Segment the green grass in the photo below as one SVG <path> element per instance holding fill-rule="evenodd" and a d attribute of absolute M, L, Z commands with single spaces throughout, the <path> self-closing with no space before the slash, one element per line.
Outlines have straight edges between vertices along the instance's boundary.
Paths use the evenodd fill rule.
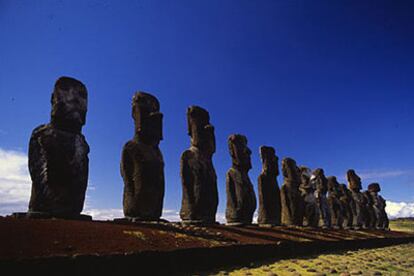
<path fill-rule="evenodd" d="M 390 229 L 395 231 L 414 232 L 414 218 L 398 218 L 400 219 L 395 219 L 390 221 Z"/>

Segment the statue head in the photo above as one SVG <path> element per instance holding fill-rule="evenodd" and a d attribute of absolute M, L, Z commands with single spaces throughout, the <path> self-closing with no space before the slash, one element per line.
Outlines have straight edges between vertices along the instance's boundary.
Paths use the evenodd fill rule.
<path fill-rule="evenodd" d="M 381 189 L 379 183 L 372 183 L 368 185 L 368 191 L 371 192 L 377 193 L 381 191 Z"/>
<path fill-rule="evenodd" d="M 362 189 L 361 178 L 357 175 L 353 169 L 351 169 L 347 171 L 347 175 L 348 185 L 350 190 L 358 192 L 359 191 Z"/>
<path fill-rule="evenodd" d="M 282 173 L 285 179 L 286 180 L 297 183 L 299 184 L 300 180 L 300 171 L 296 164 L 296 162 L 294 159 L 287 157 L 282 160 Z"/>
<path fill-rule="evenodd" d="M 214 128 L 209 121 L 210 119 L 208 111 L 200 107 L 196 106 L 190 106 L 187 110 L 188 133 L 191 138 L 191 145 L 197 148 L 201 151 L 211 156 L 215 151 L 216 147 L 215 140 Z"/>
<path fill-rule="evenodd" d="M 51 99 L 52 108 L 51 117 L 51 124 L 57 128 L 73 132 L 80 132 L 86 121 L 87 105 L 87 90 L 84 84 L 77 80 L 69 77 L 60 77 L 55 84 Z"/>
<path fill-rule="evenodd" d="M 339 184 L 336 177 L 334 176 L 329 176 L 327 179 L 327 181 L 328 191 L 333 192 L 339 190 Z"/>
<path fill-rule="evenodd" d="M 339 183 L 339 190 L 340 190 L 342 194 L 346 195 L 348 189 L 347 188 L 346 184 L 341 183 L 340 185 Z"/>
<path fill-rule="evenodd" d="M 275 150 L 273 147 L 265 146 L 261 146 L 260 149 L 260 155 L 262 160 L 263 166 L 263 172 L 266 172 L 275 174 L 276 176 L 279 175 L 278 158 L 275 154 Z"/>
<path fill-rule="evenodd" d="M 160 110 L 160 105 L 158 100 L 153 95 L 143 92 L 138 92 L 133 96 L 132 103 L 132 116 L 134 120 L 135 124 L 135 134 L 137 139 L 145 144 L 152 145 L 158 145 L 163 138 L 162 131 L 162 124 L 163 114 L 159 112 Z"/>
<path fill-rule="evenodd" d="M 310 178 L 312 174 L 311 170 L 307 167 L 305 166 L 301 166 L 299 167 L 301 179 L 301 188 L 306 189 L 315 188 L 311 186 Z"/>
<path fill-rule="evenodd" d="M 246 171 L 250 170 L 252 166 L 251 165 L 251 151 L 248 147 L 247 144 L 247 140 L 246 136 L 238 134 L 234 134 L 229 136 L 228 141 L 229 151 L 232 159 L 233 167 L 235 167 L 241 170 Z"/>

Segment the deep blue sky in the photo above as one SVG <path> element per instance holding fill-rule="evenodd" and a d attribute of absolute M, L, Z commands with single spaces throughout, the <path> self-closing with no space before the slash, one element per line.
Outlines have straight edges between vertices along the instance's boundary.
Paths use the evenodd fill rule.
<path fill-rule="evenodd" d="M 253 152 L 251 178 L 255 185 L 261 166 L 258 151 L 260 145 L 274 145 L 280 158 L 289 156 L 312 168 L 323 167 L 328 175 L 337 175 L 343 182 L 346 169 L 353 168 L 365 175 L 364 186 L 376 180 L 382 184 L 384 197 L 396 201 L 414 201 L 414 16 L 414 2 L 410 1 L 129 1 L 0 1 L 0 148 L 27 152 L 29 138 L 33 128 L 49 120 L 51 94 L 55 80 L 62 75 L 74 77 L 84 82 L 89 92 L 89 108 L 84 133 L 90 146 L 90 183 L 96 188 L 90 193 L 92 205 L 97 208 L 121 208 L 123 184 L 119 171 L 120 154 L 123 144 L 132 137 L 131 98 L 135 90 L 147 91 L 159 98 L 164 116 L 164 141 L 160 144 L 165 160 L 166 187 L 165 208 L 179 210 L 181 201 L 181 187 L 179 175 L 179 161 L 181 153 L 189 144 L 186 127 L 186 108 L 190 105 L 199 105 L 209 110 L 216 131 L 217 149 L 214 160 L 218 178 L 221 212 L 225 205 L 225 173 L 231 164 L 226 138 L 232 133 L 246 134 Z"/>

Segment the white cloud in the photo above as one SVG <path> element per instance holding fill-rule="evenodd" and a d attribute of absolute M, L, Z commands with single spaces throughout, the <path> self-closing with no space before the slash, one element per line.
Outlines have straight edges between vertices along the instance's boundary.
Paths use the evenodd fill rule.
<path fill-rule="evenodd" d="M 28 170 L 28 162 L 27 155 L 21 152 L 0 149 L 0 215 L 5 215 L 13 212 L 26 211 L 30 196 L 31 182 Z"/>
<path fill-rule="evenodd" d="M 395 177 L 408 174 L 411 171 L 401 170 L 372 170 L 368 171 L 365 171 L 357 172 L 359 176 L 360 176 L 362 180 L 377 180 L 377 181 L 381 180 L 385 178 Z"/>
<path fill-rule="evenodd" d="M 414 202 L 409 203 L 405 202 L 397 202 L 387 201 L 386 211 L 390 219 L 391 218 L 414 217 Z"/>

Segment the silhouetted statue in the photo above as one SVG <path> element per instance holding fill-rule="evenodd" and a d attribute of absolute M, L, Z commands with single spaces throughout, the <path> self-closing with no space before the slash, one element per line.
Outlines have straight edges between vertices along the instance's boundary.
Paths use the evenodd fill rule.
<path fill-rule="evenodd" d="M 304 207 L 303 200 L 300 193 L 299 188 L 301 179 L 301 175 L 299 169 L 296 164 L 295 160 L 288 158 L 284 158 L 282 161 L 282 171 L 284 178 L 284 182 L 281 189 L 282 223 L 286 225 L 292 225 L 301 226 L 303 223 L 303 211 Z"/>
<path fill-rule="evenodd" d="M 304 226 L 313 227 L 318 227 L 319 221 L 319 210 L 316 199 L 315 194 L 316 187 L 313 186 L 310 179 L 312 173 L 310 169 L 301 165 L 300 170 L 301 174 L 301 178 L 300 191 L 303 199 L 304 205 Z"/>
<path fill-rule="evenodd" d="M 375 212 L 376 220 L 376 225 L 375 225 L 377 229 L 388 229 L 389 227 L 389 222 L 387 214 L 385 210 L 386 205 L 386 201 L 382 198 L 382 196 L 378 194 L 381 190 L 380 185 L 377 183 L 373 183 L 368 185 L 368 190 L 370 193 L 372 197 L 373 201 L 373 207 Z"/>
<path fill-rule="evenodd" d="M 191 146 L 188 150 L 184 151 L 181 157 L 182 202 L 180 216 L 184 223 L 214 223 L 218 204 L 217 178 L 212 161 L 212 156 L 215 151 L 215 141 L 214 128 L 210 123 L 209 113 L 203 108 L 196 106 L 192 106 L 187 109 L 188 132 L 191 138 Z"/>
<path fill-rule="evenodd" d="M 263 165 L 262 171 L 258 179 L 258 193 L 259 201 L 258 224 L 265 226 L 280 225 L 281 221 L 281 213 L 280 192 L 277 181 L 277 176 L 279 175 L 278 158 L 275 154 L 274 147 L 262 146 L 260 148 L 260 153 Z"/>
<path fill-rule="evenodd" d="M 142 92 L 138 92 L 133 96 L 132 103 L 132 114 L 135 124 L 135 134 L 132 140 L 128 141 L 124 146 L 122 151 L 121 166 L 121 172 L 124 182 L 123 209 L 125 217 L 132 220 L 154 221 L 159 220 L 162 213 L 164 190 L 164 166 L 163 157 L 159 147 L 159 143 L 162 139 L 162 122 L 163 116 L 160 112 L 160 105 L 158 100 L 152 95 Z"/>
<path fill-rule="evenodd" d="M 343 222 L 344 213 L 340 199 L 342 195 L 339 185 L 335 176 L 331 176 L 327 178 L 328 182 L 328 196 L 327 198 L 331 216 L 331 224 L 333 228 L 337 229 L 342 228 Z"/>
<path fill-rule="evenodd" d="M 331 226 L 331 216 L 329 206 L 328 204 L 326 195 L 328 190 L 327 180 L 324 174 L 324 173 L 323 169 L 319 168 L 313 172 L 313 173 L 311 177 L 311 181 L 316 188 L 316 193 L 315 193 L 317 200 L 320 216 L 320 223 L 323 228 L 330 228 Z"/>
<path fill-rule="evenodd" d="M 243 135 L 235 134 L 228 137 L 228 144 L 230 153 L 232 160 L 232 166 L 228 171 L 226 177 L 226 192 L 227 196 L 226 219 L 228 225 L 236 225 L 251 224 L 252 222 L 254 212 L 256 208 L 256 199 L 254 189 L 247 172 L 251 169 L 251 151 L 247 146 L 247 138 Z"/>
<path fill-rule="evenodd" d="M 343 213 L 343 217 L 344 219 L 343 224 L 343 228 L 346 229 L 351 229 L 353 225 L 353 211 L 355 208 L 355 203 L 353 200 L 352 196 L 352 192 L 347 188 L 345 184 L 340 184 L 339 188 L 341 192 L 340 202 L 341 202 Z"/>
<path fill-rule="evenodd" d="M 353 228 L 358 230 L 359 229 L 364 225 L 364 216 L 363 209 L 365 208 L 366 204 L 366 200 L 364 196 L 360 191 L 362 188 L 361 180 L 359 176 L 356 174 L 354 170 L 350 169 L 347 173 L 348 186 L 352 193 L 352 197 L 354 201 L 355 205 L 353 217 L 354 221 L 353 222 Z"/>
<path fill-rule="evenodd" d="M 32 182 L 32 188 L 28 216 L 33 217 L 88 218 L 80 215 L 83 208 L 88 179 L 89 147 L 81 131 L 82 127 L 85 123 L 87 110 L 87 89 L 80 81 L 67 77 L 61 77 L 56 81 L 51 100 L 52 108 L 50 123 L 37 127 L 32 133 L 29 146 L 29 169 Z"/>
<path fill-rule="evenodd" d="M 362 193 L 365 198 L 365 208 L 363 208 L 364 214 L 364 222 L 363 227 L 366 229 L 374 229 L 376 226 L 376 217 L 374 207 L 374 200 L 372 197 L 371 193 L 367 190 Z"/>

